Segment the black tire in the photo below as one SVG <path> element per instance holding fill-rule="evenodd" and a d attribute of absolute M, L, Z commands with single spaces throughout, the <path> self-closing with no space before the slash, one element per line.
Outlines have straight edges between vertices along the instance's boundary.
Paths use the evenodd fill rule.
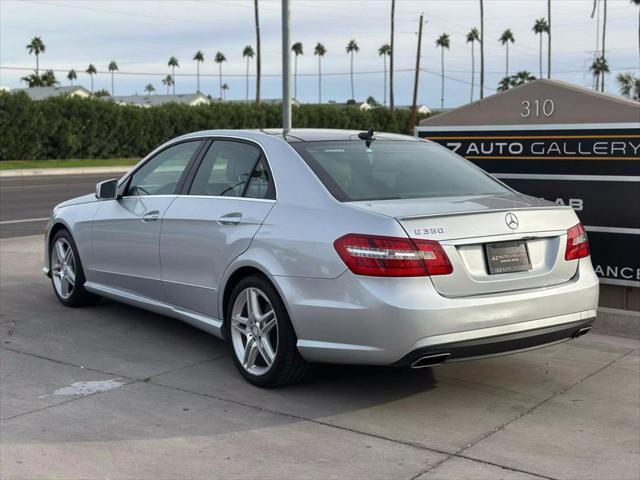
<path fill-rule="evenodd" d="M 81 307 L 95 304 L 101 297 L 86 290 L 84 286 L 86 280 L 85 277 L 82 264 L 77 247 L 69 231 L 65 229 L 60 229 L 54 236 L 50 243 L 49 254 L 49 264 L 51 281 L 54 293 L 60 302 L 67 307 Z M 63 239 L 68 244 L 72 251 L 75 270 L 75 281 L 70 295 L 66 298 L 60 295 L 55 284 L 53 265 L 54 252 L 53 251 L 59 239 Z"/>
<path fill-rule="evenodd" d="M 270 388 L 297 383 L 304 379 L 309 372 L 311 365 L 303 359 L 297 349 L 297 337 L 284 303 L 273 285 L 264 277 L 257 275 L 251 275 L 241 280 L 234 288 L 229 298 L 226 310 L 226 317 L 227 337 L 231 345 L 233 361 L 240 374 L 251 384 L 265 388 Z M 262 291 L 267 297 L 276 315 L 277 327 L 276 333 L 278 338 L 277 349 L 272 365 L 266 373 L 256 376 L 244 368 L 234 348 L 231 330 L 231 318 L 234 304 L 240 293 L 249 288 L 256 288 Z"/>

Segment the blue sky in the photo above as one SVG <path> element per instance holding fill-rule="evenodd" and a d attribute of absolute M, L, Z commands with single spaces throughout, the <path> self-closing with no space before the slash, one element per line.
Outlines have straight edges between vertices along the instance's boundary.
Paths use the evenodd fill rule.
<path fill-rule="evenodd" d="M 224 52 L 228 60 L 223 66 L 224 81 L 230 85 L 227 99 L 243 99 L 245 95 L 245 62 L 240 54 L 247 43 L 255 46 L 253 0 L 165 1 L 129 1 L 57 0 L 27 1 L 1 0 L 0 5 L 0 67 L 0 86 L 13 88 L 24 86 L 19 79 L 30 72 L 13 68 L 33 68 L 36 60 L 26 52 L 25 46 L 33 35 L 41 35 L 48 49 L 41 57 L 41 67 L 82 72 L 91 62 L 102 72 L 113 59 L 121 68 L 115 79 L 116 95 L 142 93 L 145 85 L 151 82 L 159 92 L 165 92 L 160 80 L 170 72 L 166 61 L 173 55 L 180 60 L 175 91 L 182 93 L 193 92 L 196 88 L 194 53 L 199 49 L 205 53 L 201 82 L 202 91 L 217 96 L 219 83 L 213 58 L 217 50 Z M 381 101 L 383 97 L 383 62 L 376 52 L 389 38 L 390 0 L 292 0 L 292 39 L 303 43 L 306 52 L 299 60 L 298 98 L 304 102 L 317 102 L 317 58 L 312 55 L 314 45 L 320 40 L 329 51 L 323 60 L 323 100 L 344 101 L 350 97 L 349 78 L 349 59 L 344 47 L 350 39 L 355 38 L 361 48 L 355 59 L 355 96 L 361 100 L 371 95 Z M 423 12 L 427 21 L 424 31 L 419 103 L 437 107 L 440 102 L 440 53 L 435 46 L 435 40 L 442 32 L 451 34 L 451 48 L 445 52 L 446 83 L 445 106 L 456 106 L 469 101 L 471 73 L 470 46 L 464 41 L 468 29 L 479 25 L 479 0 L 396 0 L 396 103 L 407 104 L 411 102 L 419 14 Z M 510 71 L 527 70 L 538 76 L 538 39 L 531 30 L 535 18 L 546 15 L 546 0 L 485 0 L 485 50 L 487 95 L 492 92 L 505 70 L 505 51 L 497 39 L 504 29 L 511 28 L 517 40 L 510 50 Z M 552 0 L 553 44 L 553 77 L 590 87 L 593 81 L 588 71 L 596 41 L 596 21 L 590 18 L 592 0 Z M 638 72 L 638 9 L 628 0 L 608 0 L 607 57 L 613 74 L 623 71 Z M 281 69 L 280 4 L 279 0 L 260 0 L 263 53 L 263 98 L 280 97 L 281 85 L 279 74 Z M 110 89 L 110 75 L 99 72 L 96 78 L 96 88 Z M 607 81 L 607 92 L 618 93 L 612 74 Z M 77 83 L 89 87 L 89 75 L 80 74 Z M 68 84 L 65 72 L 56 74 L 63 84 Z M 254 96 L 254 82 L 251 78 L 249 96 Z"/>

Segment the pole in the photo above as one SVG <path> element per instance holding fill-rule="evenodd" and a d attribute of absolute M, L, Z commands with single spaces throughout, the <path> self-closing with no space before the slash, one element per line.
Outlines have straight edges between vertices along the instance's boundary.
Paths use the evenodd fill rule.
<path fill-rule="evenodd" d="M 260 104 L 261 92 L 261 40 L 259 20 L 259 13 L 258 0 L 254 0 L 255 29 L 256 31 L 256 104 Z"/>
<path fill-rule="evenodd" d="M 423 25 L 423 14 L 420 15 L 419 26 L 418 38 L 417 51 L 415 73 L 414 83 L 413 98 L 411 114 L 411 130 L 415 129 L 416 123 L 417 98 L 419 78 L 420 63 L 421 49 L 421 44 Z"/>
<path fill-rule="evenodd" d="M 290 38 L 289 34 L 290 30 L 290 0 L 282 0 L 282 76 L 283 80 L 282 87 L 282 125 L 285 135 L 291 128 L 291 105 L 290 88 L 291 86 Z"/>
<path fill-rule="evenodd" d="M 551 48 L 552 50 L 551 41 L 551 0 L 548 0 L 548 5 L 547 3 L 548 11 L 548 29 L 549 27 L 548 36 L 548 53 L 547 78 L 550 79 L 551 77 Z"/>
<path fill-rule="evenodd" d="M 393 112 L 395 107 L 394 100 L 394 67 L 395 47 L 394 40 L 395 6 L 395 0 L 391 0 L 391 14 L 390 37 L 390 45 L 391 49 L 390 56 L 389 84 L 389 101 L 390 111 Z"/>
<path fill-rule="evenodd" d="M 484 11 L 483 0 L 480 0 L 480 14 L 481 20 L 480 43 L 480 64 L 481 62 L 480 71 L 480 99 L 483 99 L 484 95 Z"/>

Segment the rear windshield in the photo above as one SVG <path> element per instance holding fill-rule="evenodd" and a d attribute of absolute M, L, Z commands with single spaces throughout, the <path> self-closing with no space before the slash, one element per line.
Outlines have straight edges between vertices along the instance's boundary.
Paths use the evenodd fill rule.
<path fill-rule="evenodd" d="M 466 196 L 509 193 L 508 189 L 468 161 L 446 148 L 434 143 L 413 141 L 374 141 L 368 149 L 364 141 L 336 141 L 334 142 L 307 142 L 292 144 L 331 193 L 340 201 L 353 201 L 458 196 Z"/>

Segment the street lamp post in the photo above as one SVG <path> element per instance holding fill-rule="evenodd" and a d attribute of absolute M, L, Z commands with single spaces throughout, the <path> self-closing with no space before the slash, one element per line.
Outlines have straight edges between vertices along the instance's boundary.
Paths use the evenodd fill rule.
<path fill-rule="evenodd" d="M 290 4 L 289 0 L 282 0 L 282 125 L 285 135 L 291 128 L 292 123 L 291 118 L 291 99 L 290 94 L 291 88 L 290 34 Z"/>

